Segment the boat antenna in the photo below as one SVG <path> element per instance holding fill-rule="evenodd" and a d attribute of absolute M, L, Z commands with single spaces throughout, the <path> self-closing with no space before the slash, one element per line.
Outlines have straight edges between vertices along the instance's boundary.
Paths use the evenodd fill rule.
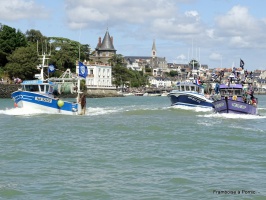
<path fill-rule="evenodd" d="M 79 62 L 80 60 L 80 43 L 81 33 L 81 29 L 80 27 L 79 34 Z"/>
<path fill-rule="evenodd" d="M 39 57 L 38 45 L 38 39 L 37 41 L 37 53 Z"/>
<path fill-rule="evenodd" d="M 47 51 L 47 40 L 45 40 L 45 50 L 46 48 L 45 53 L 46 55 Z"/>
<path fill-rule="evenodd" d="M 50 51 L 49 55 L 51 55 L 51 42 L 50 45 Z"/>

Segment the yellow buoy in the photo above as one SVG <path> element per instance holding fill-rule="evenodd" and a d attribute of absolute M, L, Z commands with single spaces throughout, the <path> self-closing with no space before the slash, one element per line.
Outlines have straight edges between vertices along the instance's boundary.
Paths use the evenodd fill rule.
<path fill-rule="evenodd" d="M 64 101 L 60 100 L 59 99 L 57 103 L 58 107 L 62 108 L 61 107 L 64 105 Z"/>

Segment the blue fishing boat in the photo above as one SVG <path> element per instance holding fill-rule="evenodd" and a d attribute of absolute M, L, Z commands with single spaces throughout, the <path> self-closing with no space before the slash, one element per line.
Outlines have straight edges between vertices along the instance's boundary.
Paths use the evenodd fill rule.
<path fill-rule="evenodd" d="M 208 99 L 204 94 L 204 87 L 196 82 L 195 82 L 191 80 L 187 80 L 189 81 L 182 82 L 178 82 L 175 89 L 170 92 L 168 96 L 169 96 L 173 107 L 177 105 L 193 107 L 207 108 L 211 108 L 213 107 L 212 100 Z"/>
<path fill-rule="evenodd" d="M 45 53 L 42 57 L 42 65 L 38 67 L 41 69 L 41 73 L 37 76 L 35 76 L 39 78 L 36 80 L 26 80 L 21 83 L 21 88 L 11 94 L 11 96 L 15 103 L 13 104 L 17 107 L 28 109 L 37 109 L 45 112 L 58 114 L 77 115 L 84 115 L 86 112 L 86 98 L 84 93 L 80 91 L 80 83 L 81 77 L 76 77 L 77 85 L 77 95 L 76 100 L 72 102 L 63 100 L 57 97 L 57 92 L 55 89 L 55 84 L 48 79 L 50 78 L 44 79 L 44 68 L 48 67 L 50 66 L 45 65 L 46 56 Z M 79 67 L 80 76 L 84 78 L 86 77 L 87 67 L 80 62 Z"/>

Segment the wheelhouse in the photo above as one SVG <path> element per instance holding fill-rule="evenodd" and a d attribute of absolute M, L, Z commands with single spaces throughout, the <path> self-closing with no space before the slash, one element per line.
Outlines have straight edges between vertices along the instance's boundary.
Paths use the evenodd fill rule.
<path fill-rule="evenodd" d="M 36 81 L 23 81 L 22 86 L 22 90 L 25 91 L 34 92 L 45 93 L 52 94 L 54 87 L 54 85 L 50 82 L 45 82 L 38 80 Z"/>
<path fill-rule="evenodd" d="M 243 86 L 238 84 L 236 85 L 230 85 L 232 86 L 222 85 L 220 87 L 220 92 L 221 96 L 238 96 L 238 97 L 242 96 L 242 91 L 243 93 L 242 87 Z"/>
<path fill-rule="evenodd" d="M 190 83 L 183 82 L 185 83 L 179 83 L 176 85 L 176 89 L 179 91 L 184 92 L 191 92 L 204 93 L 204 88 L 202 86 L 194 84 L 189 82 Z"/>

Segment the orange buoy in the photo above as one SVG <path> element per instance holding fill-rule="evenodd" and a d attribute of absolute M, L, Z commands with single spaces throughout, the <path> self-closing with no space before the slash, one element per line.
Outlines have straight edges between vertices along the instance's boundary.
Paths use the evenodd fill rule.
<path fill-rule="evenodd" d="M 18 106 L 15 102 L 14 105 L 15 108 L 18 107 Z"/>

